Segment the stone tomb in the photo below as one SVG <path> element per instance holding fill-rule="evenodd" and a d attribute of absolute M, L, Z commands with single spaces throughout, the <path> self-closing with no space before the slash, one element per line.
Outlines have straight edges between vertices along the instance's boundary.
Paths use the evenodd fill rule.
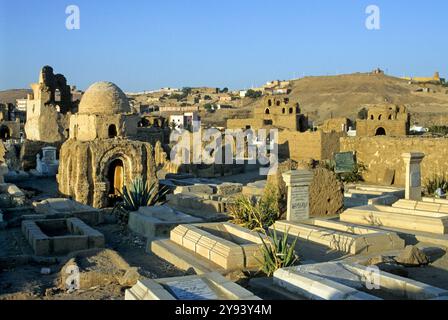
<path fill-rule="evenodd" d="M 448 209 L 448 201 L 441 199 L 423 198 L 422 194 L 420 165 L 424 157 L 423 153 L 410 153 L 402 155 L 406 166 L 406 194 L 405 199 L 396 202 L 391 206 L 387 206 L 371 203 L 370 205 L 348 209 L 340 216 L 340 220 L 346 222 L 373 226 L 413 235 L 420 241 L 424 242 L 439 243 L 444 245 L 448 244 Z"/>
<path fill-rule="evenodd" d="M 401 239 L 397 234 L 393 232 L 377 230 L 365 227 L 330 220 L 316 219 L 311 219 L 300 223 L 281 221 L 276 222 L 275 229 L 282 233 L 289 232 L 290 239 L 297 238 L 303 240 L 312 242 L 329 248 L 338 251 L 355 255 L 358 254 L 368 254 L 378 252 L 403 249 L 405 245 L 405 241 Z M 297 248 L 300 252 L 300 243 L 298 243 Z"/>
<path fill-rule="evenodd" d="M 390 205 L 397 201 L 397 200 L 405 198 L 405 189 L 387 186 L 381 186 L 354 184 L 345 186 L 344 197 L 344 208 L 350 208 L 360 206 L 364 206 L 370 204 L 375 204 Z"/>
<path fill-rule="evenodd" d="M 103 234 L 85 224 L 84 222 L 76 218 L 64 219 L 36 220 L 27 220 L 22 222 L 22 232 L 37 256 L 57 255 L 64 254 L 75 251 L 104 247 L 105 241 Z"/>
<path fill-rule="evenodd" d="M 308 191 L 313 177 L 312 173 L 306 170 L 298 170 L 285 173 L 283 177 L 288 187 L 287 221 L 278 221 L 270 228 L 284 233 L 289 232 L 290 238 L 297 237 L 302 240 L 309 241 L 342 252 L 354 254 L 364 254 L 386 250 L 400 249 L 404 248 L 404 242 L 394 232 L 384 232 L 340 222 L 323 219 L 309 219 L 309 198 Z"/>
<path fill-rule="evenodd" d="M 125 295 L 125 300 L 216 300 L 261 300 L 247 290 L 225 278 L 218 273 L 215 272 L 206 274 L 181 277 L 151 280 L 147 279 L 139 280 L 137 284 L 130 289 L 126 290 Z"/>
<path fill-rule="evenodd" d="M 30 219 L 34 220 L 38 219 L 59 218 L 67 218 L 74 217 L 80 219 L 90 225 L 97 225 L 103 222 L 104 218 L 100 210 L 97 209 L 66 198 L 51 198 L 38 202 L 34 202 L 33 205 L 34 209 L 37 214 L 26 216 L 25 219 Z"/>
<path fill-rule="evenodd" d="M 448 234 L 448 214 L 435 211 L 409 209 L 400 207 L 375 205 L 365 206 L 348 209 L 341 214 L 340 220 L 345 222 L 350 223 L 395 229 L 407 230 L 410 232 L 423 232 L 441 235 Z M 401 201 L 398 205 L 403 204 Z"/>
<path fill-rule="evenodd" d="M 421 201 L 406 200 L 404 199 L 398 201 L 393 204 L 392 207 L 397 208 L 408 209 L 422 211 L 429 211 L 437 213 L 448 214 L 448 200 L 444 199 L 427 198 L 423 198 L 423 200 Z"/>
<path fill-rule="evenodd" d="M 220 196 L 204 193 L 197 193 L 189 192 L 187 193 L 180 193 L 167 195 L 168 205 L 175 209 L 209 222 L 218 221 L 223 221 L 228 220 L 227 209 L 227 202 Z"/>
<path fill-rule="evenodd" d="M 163 259 L 173 264 L 178 268 L 186 270 L 193 268 L 198 273 L 204 273 L 212 271 L 217 271 L 224 274 L 234 271 L 245 270 L 258 270 L 260 266 L 259 260 L 262 260 L 262 254 L 261 249 L 263 244 L 259 234 L 246 229 L 239 226 L 228 223 L 207 223 L 205 224 L 181 225 L 173 229 L 170 234 L 170 239 L 153 241 L 151 244 L 151 251 Z M 268 243 L 268 239 L 263 235 L 260 236 Z"/>
<path fill-rule="evenodd" d="M 166 205 L 161 206 L 147 207 L 142 207 L 136 212 L 130 212 L 128 226 L 132 231 L 149 239 L 161 237 L 165 238 L 169 237 L 170 231 L 179 224 L 200 223 L 202 220 L 173 209 Z"/>
<path fill-rule="evenodd" d="M 444 300 L 448 299 L 448 291 L 406 278 L 381 271 L 377 268 L 367 267 L 357 264 L 350 264 L 342 262 L 328 262 L 318 264 L 306 265 L 280 269 L 274 273 L 274 285 L 285 289 L 301 298 L 316 300 Z"/>

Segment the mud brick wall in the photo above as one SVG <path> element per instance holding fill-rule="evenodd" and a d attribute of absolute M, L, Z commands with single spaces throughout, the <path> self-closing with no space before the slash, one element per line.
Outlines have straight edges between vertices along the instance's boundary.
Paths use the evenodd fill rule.
<path fill-rule="evenodd" d="M 279 133 L 279 157 L 284 159 L 289 158 L 295 161 L 310 160 L 310 159 L 317 160 L 323 160 L 332 159 L 334 153 L 339 152 L 339 138 L 345 134 L 336 132 L 326 133 L 321 131 L 313 132 L 307 132 L 303 133 L 295 131 L 283 131 Z"/>
<path fill-rule="evenodd" d="M 350 137 L 340 138 L 341 151 L 355 151 L 357 156 L 358 162 L 361 162 L 367 166 L 368 170 L 364 175 L 365 182 L 374 183 L 382 183 L 387 169 L 395 170 L 395 178 L 394 185 L 405 186 L 405 166 L 401 154 L 411 152 L 423 152 L 426 156 L 422 163 L 422 183 L 436 175 L 448 174 L 448 138 L 400 137 L 360 137 L 352 138 Z"/>

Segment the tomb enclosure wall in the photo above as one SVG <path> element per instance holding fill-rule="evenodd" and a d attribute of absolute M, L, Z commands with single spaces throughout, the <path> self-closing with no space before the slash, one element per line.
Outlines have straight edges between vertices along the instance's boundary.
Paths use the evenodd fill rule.
<path fill-rule="evenodd" d="M 367 166 L 367 171 L 362 175 L 367 183 L 383 183 L 383 181 L 386 170 L 395 170 L 395 176 L 394 183 L 400 186 L 404 186 L 406 181 L 406 167 L 402 157 L 403 153 L 417 152 L 426 154 L 422 162 L 422 184 L 424 185 L 427 180 L 434 177 L 434 175 L 442 175 L 448 173 L 448 138 L 412 137 L 344 137 L 340 139 L 341 152 L 350 151 L 356 152 L 357 160 Z"/>

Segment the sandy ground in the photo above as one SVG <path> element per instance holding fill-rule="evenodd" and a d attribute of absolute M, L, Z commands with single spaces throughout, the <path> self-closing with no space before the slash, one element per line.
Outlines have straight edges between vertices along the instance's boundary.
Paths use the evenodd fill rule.
<path fill-rule="evenodd" d="M 63 265 L 62 260 L 59 256 L 53 263 L 38 261 L 25 264 L 17 263 L 17 266 L 11 265 L 13 261 L 12 257 L 32 255 L 32 250 L 18 228 L 0 231 L 0 300 L 16 299 L 47 300 L 124 300 L 124 292 L 127 287 L 114 283 L 69 293 L 58 288 L 59 273 Z M 187 273 L 176 269 L 171 265 L 151 254 L 145 253 L 145 239 L 132 234 L 117 225 L 103 225 L 96 228 L 105 235 L 108 249 L 115 250 L 130 266 L 137 267 L 140 274 L 145 277 L 154 278 L 172 277 L 185 275 Z M 51 268 L 51 274 L 47 275 L 41 274 L 41 269 L 46 267 Z M 110 261 L 105 260 L 100 268 L 107 268 Z"/>

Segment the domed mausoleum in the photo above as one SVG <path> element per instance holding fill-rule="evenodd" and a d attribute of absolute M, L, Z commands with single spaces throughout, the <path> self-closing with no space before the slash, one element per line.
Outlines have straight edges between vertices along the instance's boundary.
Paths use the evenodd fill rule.
<path fill-rule="evenodd" d="M 60 161 L 58 178 L 59 190 L 63 195 L 70 197 L 79 202 L 99 208 L 112 205 L 122 188 L 138 176 L 146 177 L 150 181 L 157 180 L 152 146 L 150 143 L 135 140 L 138 129 L 139 116 L 131 113 L 129 102 L 123 91 L 113 83 L 107 82 L 98 82 L 89 87 L 80 101 L 78 113 L 70 117 L 69 138 L 62 146 L 60 154 Z"/>
<path fill-rule="evenodd" d="M 123 138 L 137 135 L 138 122 L 141 120 L 138 115 L 131 114 L 131 109 L 127 98 L 123 91 L 114 84 L 109 82 L 98 82 L 89 87 L 81 99 L 79 106 L 78 113 L 70 118 L 70 138 L 82 141 L 91 141 L 97 139 L 105 139 L 119 137 Z"/>

